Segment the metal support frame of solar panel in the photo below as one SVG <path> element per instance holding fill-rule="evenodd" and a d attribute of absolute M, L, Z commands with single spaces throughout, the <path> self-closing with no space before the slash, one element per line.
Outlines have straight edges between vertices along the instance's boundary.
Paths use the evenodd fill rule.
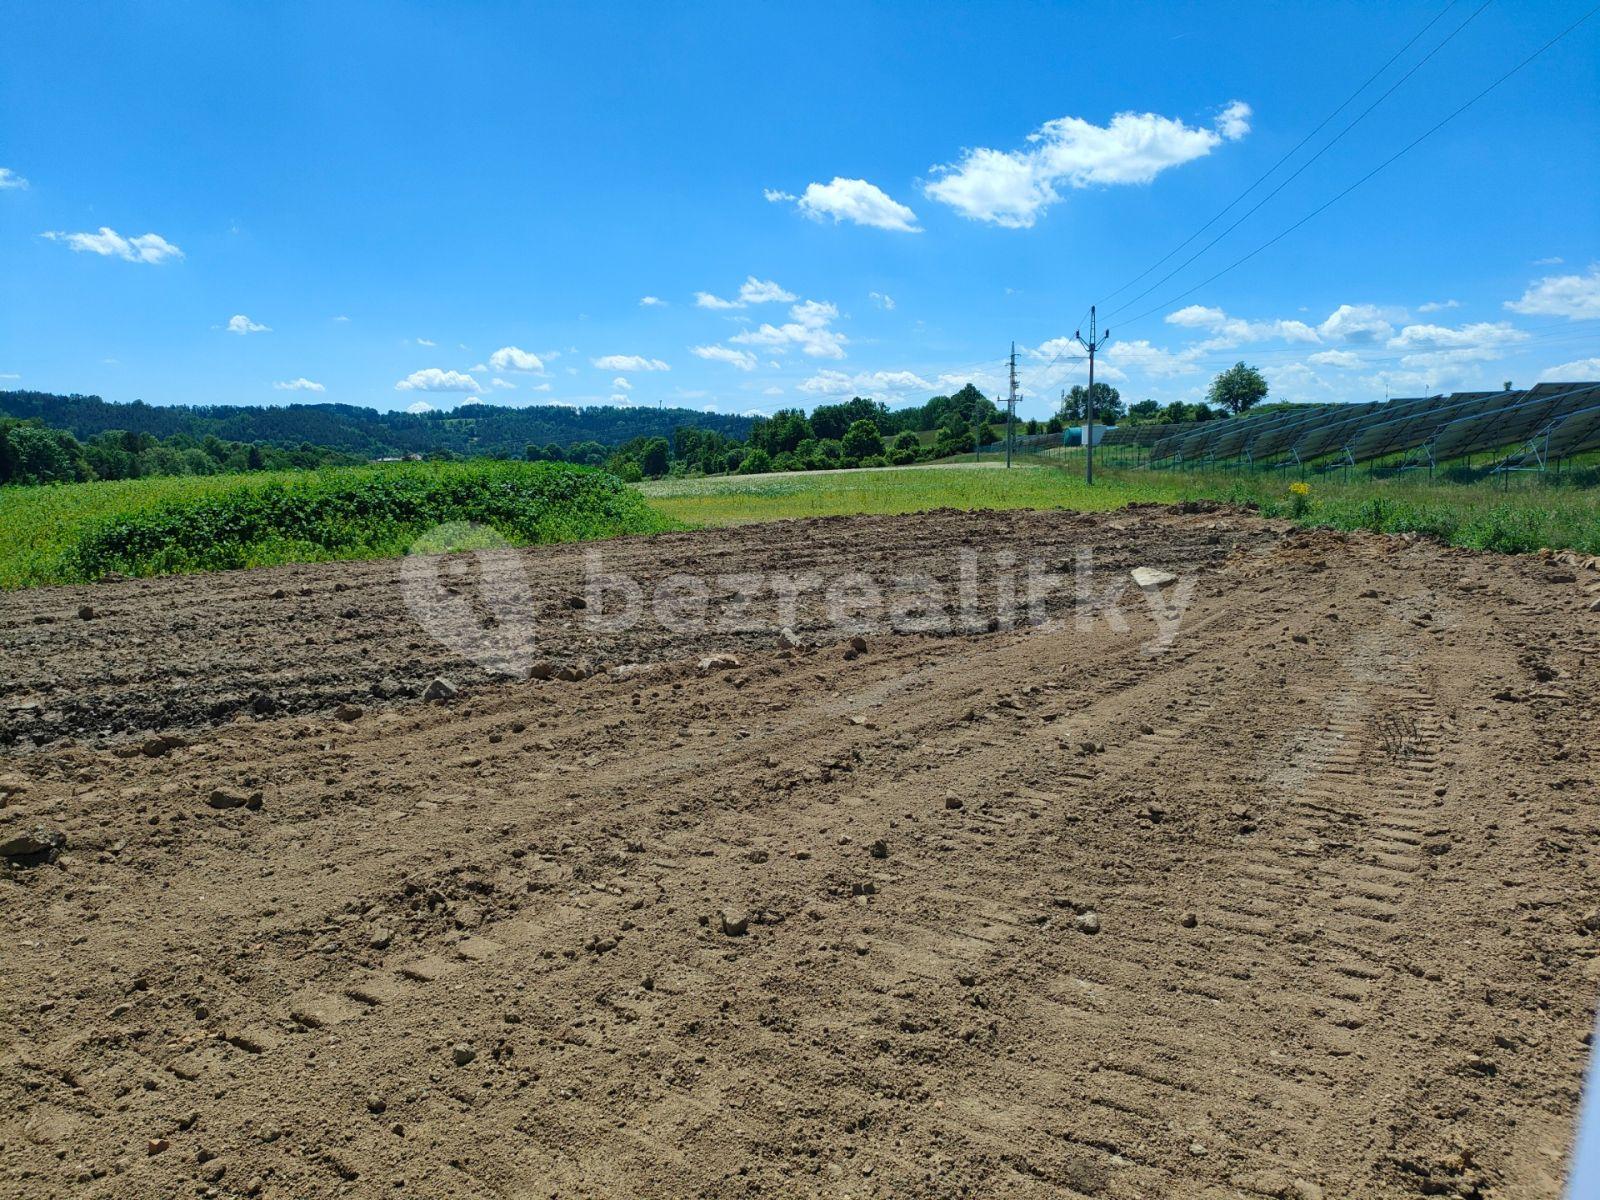
<path fill-rule="evenodd" d="M 1446 406 L 1417 418 L 1413 428 L 1387 432 L 1388 440 L 1409 442 L 1398 450 L 1388 450 L 1378 454 L 1353 455 L 1354 459 L 1370 462 L 1387 454 L 1401 453 L 1400 461 L 1383 468 L 1398 473 L 1426 467 L 1432 473 L 1439 460 L 1435 457 L 1434 448 L 1440 435 L 1453 427 L 1464 427 L 1508 410 L 1518 397 L 1526 397 L 1526 392 L 1496 391 L 1451 393 Z M 1375 462 L 1371 470 L 1379 470 Z"/>
<path fill-rule="evenodd" d="M 1431 462 L 1436 463 L 1525 441 L 1554 422 L 1593 403 L 1592 396 L 1600 386 L 1593 383 L 1547 383 L 1538 385 L 1522 394 L 1523 399 L 1517 403 L 1490 408 L 1479 416 L 1456 421 L 1437 431 L 1427 447 Z"/>
<path fill-rule="evenodd" d="M 1565 414 L 1541 431 L 1520 454 L 1508 457 L 1495 467 L 1495 471 L 1545 470 L 1551 461 L 1558 462 L 1575 454 L 1600 448 L 1600 390 L 1592 389 L 1587 394 L 1591 399 L 1587 406 Z M 1532 467 L 1524 466 L 1515 460 L 1524 459 L 1534 456 L 1539 465 Z"/>
<path fill-rule="evenodd" d="M 1441 426 L 1456 418 L 1473 414 L 1478 408 L 1493 405 L 1499 397 L 1515 397 L 1521 393 L 1458 393 L 1430 398 L 1393 415 L 1383 414 L 1385 419 L 1367 423 L 1349 437 L 1342 448 L 1346 463 L 1352 465 L 1405 451 L 1423 443 Z"/>
<path fill-rule="evenodd" d="M 1292 452 L 1294 445 L 1301 439 L 1317 430 L 1334 424 L 1351 422 L 1382 407 L 1384 402 L 1373 401 L 1356 404 L 1325 406 L 1313 414 L 1303 415 L 1299 420 L 1261 431 L 1246 447 L 1246 453 L 1251 465 L 1258 468 L 1299 465 Z"/>
<path fill-rule="evenodd" d="M 1591 449 L 1600 448 L 1600 402 L 1591 406 L 1562 415 L 1541 428 L 1518 449 L 1507 454 L 1491 468 L 1491 473 L 1520 472 L 1544 472 L 1552 461 L 1558 463 L 1565 457 Z"/>
<path fill-rule="evenodd" d="M 1347 417 L 1342 416 L 1325 424 L 1306 430 L 1288 449 L 1288 457 L 1293 464 L 1302 468 L 1333 451 L 1343 450 L 1352 435 L 1375 419 L 1387 419 L 1398 412 L 1412 411 L 1415 407 L 1438 403 L 1443 397 L 1424 397 L 1420 398 L 1398 398 L 1357 409 Z M 1345 454 L 1338 465 L 1348 465 L 1348 458 Z"/>
<path fill-rule="evenodd" d="M 1247 437 L 1252 423 L 1277 420 L 1277 413 L 1262 417 L 1237 416 L 1218 418 L 1199 423 L 1178 442 L 1176 456 L 1181 466 L 1211 465 L 1219 457 L 1218 444 L 1232 441 L 1241 431 Z"/>
<path fill-rule="evenodd" d="M 1287 421 L 1302 421 L 1307 415 L 1306 410 L 1296 410 L 1283 413 L 1270 413 L 1265 416 L 1236 416 L 1220 423 L 1222 427 L 1213 434 L 1205 448 L 1206 459 L 1236 459 L 1247 443 L 1264 429 L 1274 429 Z"/>
<path fill-rule="evenodd" d="M 1150 443 L 1149 461 L 1153 466 L 1160 460 L 1172 457 L 1184 437 L 1198 426 L 1209 422 L 1192 421 L 1154 426 L 1154 429 L 1165 431 Z"/>
<path fill-rule="evenodd" d="M 1155 467 L 1163 456 L 1162 447 L 1175 444 L 1175 440 L 1202 423 L 1197 421 L 1185 421 L 1166 423 L 1152 423 L 1136 426 L 1135 445 L 1147 451 L 1145 464 Z"/>

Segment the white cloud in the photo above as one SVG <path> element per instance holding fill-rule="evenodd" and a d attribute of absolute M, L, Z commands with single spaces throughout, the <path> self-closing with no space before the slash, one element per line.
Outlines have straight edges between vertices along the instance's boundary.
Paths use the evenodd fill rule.
<path fill-rule="evenodd" d="M 1233 101 L 1223 109 L 1214 122 L 1215 127 L 1224 139 L 1232 141 L 1239 140 L 1251 131 L 1249 120 L 1254 113 L 1249 105 L 1240 101 Z"/>
<path fill-rule="evenodd" d="M 495 351 L 489 358 L 489 363 L 496 371 L 518 371 L 542 374 L 546 371 L 541 357 L 514 346 L 506 346 Z"/>
<path fill-rule="evenodd" d="M 509 380 L 499 377 L 495 377 L 489 381 L 491 386 L 497 389 L 506 390 L 515 390 L 516 385 Z"/>
<path fill-rule="evenodd" d="M 769 202 L 791 202 L 798 199 L 794 194 L 778 189 L 767 188 L 763 190 L 763 196 Z"/>
<path fill-rule="evenodd" d="M 242 313 L 231 317 L 228 322 L 226 328 L 228 332 L 241 335 L 253 333 L 270 331 L 270 327 L 253 321 Z"/>
<path fill-rule="evenodd" d="M 873 300 L 877 305 L 887 311 L 893 311 L 896 307 L 896 303 L 892 296 L 874 291 L 869 293 L 869 299 Z"/>
<path fill-rule="evenodd" d="M 1399 350 L 1457 348 L 1484 345 L 1499 341 L 1523 341 L 1529 335 L 1505 322 L 1494 323 L 1481 322 L 1456 327 L 1450 327 L 1433 324 L 1409 324 L 1387 342 L 1390 348 Z"/>
<path fill-rule="evenodd" d="M 829 184 L 811 183 L 797 201 L 798 211 L 819 222 L 831 216 L 835 223 L 846 220 L 859 225 L 899 232 L 920 232 L 915 213 L 908 207 L 894 200 L 879 188 L 865 180 L 835 177 Z M 767 193 L 768 200 L 790 198 L 783 194 Z"/>
<path fill-rule="evenodd" d="M 1600 355 L 1554 366 L 1542 372 L 1540 376 L 1541 380 L 1554 380 L 1570 382 L 1591 381 L 1600 380 Z"/>
<path fill-rule="evenodd" d="M 1526 289 L 1524 295 L 1518 301 L 1507 301 L 1504 306 L 1512 311 L 1530 315 L 1554 315 L 1577 319 L 1600 319 L 1600 264 L 1593 264 L 1586 275 L 1551 276 L 1540 279 Z"/>
<path fill-rule="evenodd" d="M 406 391 L 482 393 L 482 389 L 478 382 L 470 375 L 455 371 L 442 370 L 438 368 L 426 368 L 414 372 L 396 384 L 396 389 Z"/>
<path fill-rule="evenodd" d="M 1532 265 L 1537 266 L 1541 266 L 1562 265 L 1565 261 L 1562 256 L 1548 256 L 1550 257 L 1541 258 L 1533 261 Z"/>
<path fill-rule="evenodd" d="M 332 318 L 333 323 L 349 323 L 350 319 L 347 315 L 337 315 Z"/>
<path fill-rule="evenodd" d="M 631 391 L 633 386 L 626 377 L 618 376 L 613 380 L 612 385 L 613 389 L 627 391 Z"/>
<path fill-rule="evenodd" d="M 812 357 L 839 359 L 845 358 L 844 346 L 849 343 L 846 336 L 829 327 L 838 314 L 836 306 L 830 303 L 808 300 L 790 307 L 791 320 L 780 326 L 764 323 L 754 330 L 746 330 L 728 339 L 730 343 L 757 346 L 779 351 L 795 348 Z"/>
<path fill-rule="evenodd" d="M 621 372 L 670 371 L 670 365 L 663 361 L 636 355 L 607 355 L 591 360 L 594 367 L 604 370 Z"/>
<path fill-rule="evenodd" d="M 651 295 L 645 295 L 639 301 L 639 305 L 643 307 L 654 307 L 667 306 L 668 302 L 658 297 Z"/>
<path fill-rule="evenodd" d="M 716 310 L 742 308 L 754 304 L 779 302 L 785 303 L 794 301 L 797 297 L 772 281 L 761 281 L 752 275 L 742 284 L 737 298 L 730 300 L 720 298 L 713 294 L 701 291 L 696 293 L 696 303 L 699 307 Z"/>
<path fill-rule="evenodd" d="M 1323 337 L 1330 340 L 1341 340 L 1352 343 L 1372 343 L 1388 337 L 1393 333 L 1393 325 L 1386 311 L 1370 304 L 1354 305 L 1342 304 L 1317 327 Z"/>
<path fill-rule="evenodd" d="M 1226 140 L 1235 140 L 1249 131 L 1250 106 L 1236 100 L 1223 109 L 1212 129 L 1186 126 L 1182 121 L 1150 113 L 1119 112 L 1105 127 L 1072 116 L 1052 120 L 1028 136 L 1029 148 L 1011 151 L 982 148 L 965 150 L 959 162 L 933 168 L 938 177 L 924 186 L 924 194 L 953 208 L 963 216 L 1012 228 L 1030 228 L 1045 209 L 1062 198 L 1058 188 L 1149 183 L 1165 170 L 1205 156 Z"/>
<path fill-rule="evenodd" d="M 619 393 L 613 394 L 609 397 L 610 403 L 620 406 L 631 406 L 633 402 L 631 397 L 626 394 Z"/>
<path fill-rule="evenodd" d="M 20 190 L 29 188 L 29 181 L 8 168 L 0 167 L 0 190 Z"/>
<path fill-rule="evenodd" d="M 1320 365 L 1349 369 L 1359 368 L 1364 365 L 1364 361 L 1355 351 L 1343 350 L 1328 350 L 1315 353 L 1308 356 L 1308 362 Z"/>
<path fill-rule="evenodd" d="M 1401 367 L 1416 370 L 1435 370 L 1459 366 L 1466 363 L 1490 361 L 1505 357 L 1509 346 L 1527 340 L 1529 334 L 1504 322 L 1496 323 L 1478 322 L 1454 328 L 1431 324 L 1409 324 L 1387 342 L 1389 349 L 1403 351 Z"/>
<path fill-rule="evenodd" d="M 434 411 L 434 406 L 423 400 L 419 399 L 406 407 L 405 412 L 413 414 L 420 414 Z"/>
<path fill-rule="evenodd" d="M 1453 309 L 1460 307 L 1460 301 L 1455 299 L 1448 299 L 1443 301 L 1429 302 L 1419 305 L 1417 311 L 1424 314 Z"/>
<path fill-rule="evenodd" d="M 1230 348 L 1244 343 L 1274 340 L 1316 344 L 1320 340 L 1316 331 L 1303 322 L 1296 320 L 1251 321 L 1230 317 L 1220 308 L 1191 305 L 1167 315 L 1167 323 L 1189 328 L 1205 329 L 1214 336 L 1198 345 L 1198 349 L 1206 351 Z"/>
<path fill-rule="evenodd" d="M 766 387 L 761 394 L 769 396 L 781 396 L 785 394 L 783 388 L 775 385 Z"/>
<path fill-rule="evenodd" d="M 724 362 L 746 372 L 753 370 L 757 364 L 757 358 L 751 353 L 719 345 L 704 345 L 691 347 L 691 353 L 704 360 Z"/>
<path fill-rule="evenodd" d="M 1193 360 L 1193 350 L 1176 354 L 1155 346 L 1146 339 L 1127 341 L 1113 341 L 1103 354 L 1110 363 L 1126 371 L 1134 371 L 1157 377 L 1171 377 L 1194 372 L 1197 368 Z"/>
<path fill-rule="evenodd" d="M 420 337 L 415 339 L 415 344 L 422 347 L 433 348 L 438 345 L 435 341 Z"/>
<path fill-rule="evenodd" d="M 897 395 L 908 392 L 931 393 L 934 385 L 915 373 L 907 370 L 870 372 L 851 375 L 840 371 L 824 370 L 797 385 L 797 390 L 808 395 L 827 397 L 888 394 Z"/>
<path fill-rule="evenodd" d="M 288 391 L 307 391 L 320 393 L 325 391 L 325 386 L 319 382 L 312 381 L 302 376 L 293 380 L 276 382 L 272 385 L 274 389 Z"/>
<path fill-rule="evenodd" d="M 106 256 L 115 256 L 130 262 L 157 264 L 171 258 L 184 258 L 182 250 L 157 234 L 149 233 L 131 238 L 125 238 L 109 227 L 101 227 L 98 233 L 73 233 L 50 231 L 40 235 L 49 240 L 65 242 L 74 252 L 88 252 Z"/>
<path fill-rule="evenodd" d="M 529 390 L 540 392 L 547 392 L 553 389 L 550 382 L 540 382 L 540 383 L 529 385 Z"/>

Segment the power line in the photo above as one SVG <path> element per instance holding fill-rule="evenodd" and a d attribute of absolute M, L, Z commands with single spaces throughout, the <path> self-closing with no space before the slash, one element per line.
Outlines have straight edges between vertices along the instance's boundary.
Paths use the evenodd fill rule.
<path fill-rule="evenodd" d="M 1241 216 L 1180 264 L 1115 310 L 1120 311 L 1139 301 L 1189 266 L 1246 221 L 1332 148 L 1479 16 L 1493 0 L 1483 0 L 1482 4 L 1411 68 L 1319 150 Z"/>
<path fill-rule="evenodd" d="M 1281 232 L 1194 286 L 1159 304 L 1119 323 L 1125 327 L 1144 319 L 1205 287 L 1272 246 L 1335 204 L 1402 157 L 1526 67 L 1600 11 L 1598 4 L 1535 51 L 1392 155 L 1324 203 Z"/>
<path fill-rule="evenodd" d="M 1160 259 L 1101 299 L 1097 303 L 1105 304 L 1151 273 L 1192 242 L 1231 210 L 1304 147 L 1341 112 L 1346 108 L 1454 7 L 1458 0 L 1449 0 L 1448 4 L 1371 75 L 1336 108 L 1325 117 L 1294 146 L 1223 208 Z"/>

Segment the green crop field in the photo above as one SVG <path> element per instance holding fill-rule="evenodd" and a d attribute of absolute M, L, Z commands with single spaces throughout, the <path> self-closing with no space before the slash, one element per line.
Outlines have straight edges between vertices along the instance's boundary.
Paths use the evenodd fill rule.
<path fill-rule="evenodd" d="M 1130 468 L 1099 469 L 1091 489 L 1077 472 L 1037 464 L 1010 470 L 961 466 L 657 481 L 641 487 L 657 511 L 688 525 L 716 525 L 758 520 L 864 513 L 894 514 L 944 507 L 965 509 L 1064 508 L 1085 511 L 1109 510 L 1137 501 L 1173 502 L 1205 498 L 1258 506 L 1263 515 L 1290 517 L 1312 525 L 1429 534 L 1455 545 L 1508 552 L 1529 552 L 1545 547 L 1600 554 L 1600 488 L 1568 486 L 1526 476 L 1514 479 L 1508 489 L 1494 483 L 1458 484 L 1401 478 L 1313 481 L 1303 497 L 1289 491 L 1290 481 L 1271 475 L 1170 473 Z"/>
<path fill-rule="evenodd" d="M 384 557 L 403 553 L 419 536 L 441 524 L 465 521 L 488 526 L 515 544 L 581 540 L 670 528 L 675 523 L 650 508 L 637 492 L 605 472 L 562 464 L 479 461 L 474 462 L 406 464 L 209 477 L 180 477 L 0 489 L 0 589 L 97 580 L 111 573 L 134 576 L 323 560 Z"/>

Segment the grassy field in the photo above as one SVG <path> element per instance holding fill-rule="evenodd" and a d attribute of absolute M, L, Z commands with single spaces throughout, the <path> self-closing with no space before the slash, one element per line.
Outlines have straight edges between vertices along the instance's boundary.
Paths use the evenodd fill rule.
<path fill-rule="evenodd" d="M 580 540 L 672 528 L 674 523 L 649 507 L 636 491 L 604 473 L 562 464 L 477 461 L 262 473 L 248 476 L 178 477 L 0 490 L 0 589 L 96 580 L 110 573 L 136 576 L 311 561 L 384 557 L 403 553 L 420 535 L 438 526 L 460 521 L 487 525 L 515 544 Z"/>
<path fill-rule="evenodd" d="M 1168 473 L 1128 468 L 1097 470 L 1095 486 L 1087 487 L 1077 472 L 1037 465 L 1012 471 L 956 467 L 734 477 L 648 483 L 641 487 L 656 510 L 688 525 L 716 525 L 758 520 L 864 513 L 896 514 L 942 507 L 969 509 L 1062 508 L 1086 511 L 1111 510 L 1135 501 L 1178 502 L 1192 498 L 1258 505 L 1263 514 L 1345 529 L 1427 533 L 1456 545 L 1509 552 L 1530 552 L 1546 546 L 1600 554 L 1600 489 L 1555 486 L 1531 477 L 1516 478 L 1507 491 L 1494 484 L 1457 484 L 1359 477 L 1349 482 L 1313 482 L 1303 497 L 1289 491 L 1289 481 L 1269 475 Z"/>
<path fill-rule="evenodd" d="M 0 589 L 95 580 L 110 574 L 141 575 L 402 554 L 425 530 L 463 520 L 489 526 L 514 543 L 528 544 L 787 518 L 859 514 L 900 514 L 939 508 L 1111 510 L 1136 501 L 1211 499 L 1257 506 L 1263 514 L 1345 529 L 1425 533 L 1457 545 L 1508 552 L 1569 548 L 1600 555 L 1600 488 L 1556 485 L 1525 475 L 1508 488 L 1402 478 L 1315 482 L 1300 496 L 1276 475 L 1159 473 L 1132 468 L 1101 469 L 1091 489 L 1076 472 L 1036 460 L 1014 470 L 952 466 L 664 480 L 627 488 L 610 475 L 557 464 L 477 463 L 407 464 L 237 476 L 186 477 L 0 490 Z"/>

